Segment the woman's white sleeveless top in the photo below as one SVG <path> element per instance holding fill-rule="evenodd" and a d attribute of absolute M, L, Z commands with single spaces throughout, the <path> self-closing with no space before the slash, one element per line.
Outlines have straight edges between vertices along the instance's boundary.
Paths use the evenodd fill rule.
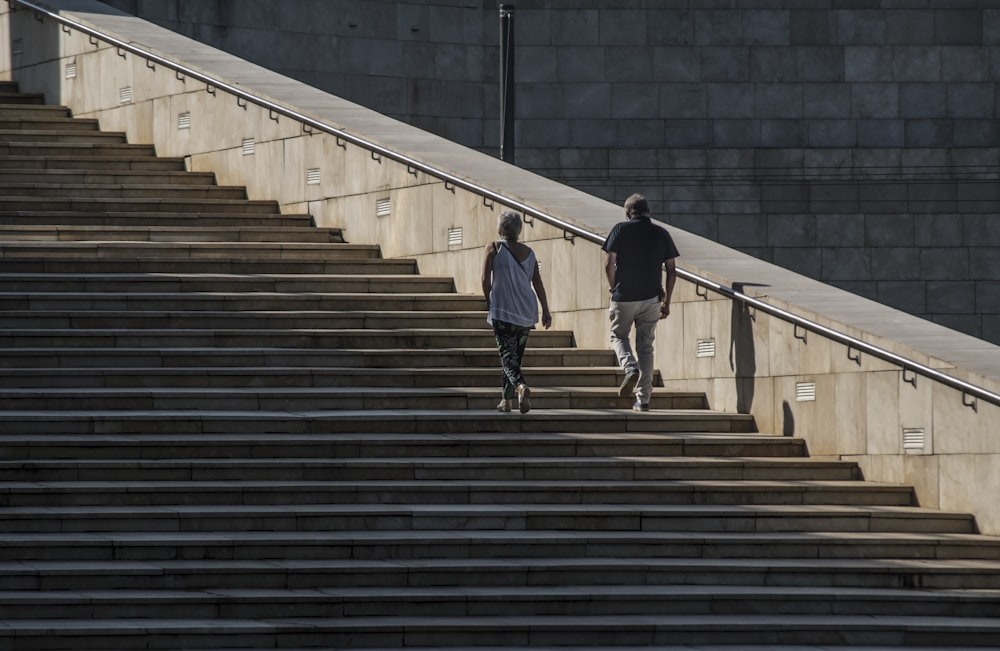
<path fill-rule="evenodd" d="M 505 243 L 501 242 L 493 262 L 492 283 L 489 314 L 486 321 L 491 324 L 495 320 L 502 321 L 523 327 L 532 327 L 538 322 L 538 309 L 537 298 L 530 283 L 536 267 L 536 256 L 532 250 L 527 259 L 519 263 Z"/>

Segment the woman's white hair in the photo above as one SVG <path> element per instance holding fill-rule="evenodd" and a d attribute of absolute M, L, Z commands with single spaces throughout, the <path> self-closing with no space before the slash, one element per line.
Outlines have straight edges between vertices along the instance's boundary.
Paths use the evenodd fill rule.
<path fill-rule="evenodd" d="M 517 240 L 522 229 L 522 222 L 521 217 L 517 212 L 511 211 L 505 211 L 498 216 L 498 234 L 502 237 L 509 240 Z"/>

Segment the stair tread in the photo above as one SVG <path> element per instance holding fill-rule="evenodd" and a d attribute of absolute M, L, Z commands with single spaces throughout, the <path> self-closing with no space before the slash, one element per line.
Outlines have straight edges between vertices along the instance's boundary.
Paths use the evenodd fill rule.
<path fill-rule="evenodd" d="M 8 622 L 6 627 L 0 627 L 0 638 L 34 631 L 56 632 L 66 635 L 93 635 L 102 631 L 132 631 L 148 635 L 167 634 L 185 630 L 198 630 L 209 633 L 232 631 L 248 633 L 301 628 L 314 634 L 325 631 L 346 630 L 384 632 L 442 631 L 453 627 L 464 632 L 480 629 L 510 631 L 525 630 L 562 632 L 571 624 L 579 633 L 591 630 L 656 630 L 701 631 L 707 627 L 729 631 L 753 631 L 768 627 L 784 631 L 815 629 L 844 630 L 884 629 L 917 632 L 952 628 L 983 631 L 1000 635 L 1000 619 L 991 617 L 937 617 L 894 615 L 754 615 L 535 615 L 437 617 L 429 616 L 383 616 L 246 619 L 230 618 L 194 619 L 161 619 L 139 618 L 76 620 L 47 619 L 35 620 L 25 619 Z"/>
<path fill-rule="evenodd" d="M 828 504 L 650 504 L 636 503 L 614 504 L 546 504 L 506 502 L 502 504 L 419 504 L 397 503 L 373 504 L 356 503 L 342 504 L 329 503 L 192 505 L 184 504 L 158 505 L 51 505 L 39 507 L 25 506 L 4 507 L 0 512 L 0 520 L 33 518 L 42 513 L 67 518 L 85 518 L 102 515 L 121 515 L 175 517 L 229 514 L 287 514 L 291 512 L 304 515 L 327 513 L 398 514 L 475 514 L 479 515 L 502 514 L 597 514 L 688 515 L 700 514 L 769 517 L 793 514 L 799 517 L 814 515 L 824 517 L 834 514 L 854 515 L 863 514 L 886 517 L 923 517 L 943 519 L 969 519 L 969 513 L 932 509 L 917 506 Z"/>
<path fill-rule="evenodd" d="M 767 489 L 804 492 L 828 489 L 909 492 L 909 487 L 883 482 L 864 482 L 857 480 L 773 480 L 751 479 L 634 479 L 622 480 L 594 479 L 550 479 L 532 478 L 512 480 L 484 479 L 464 479 L 460 482 L 446 479 L 259 480 L 247 479 L 213 480 L 108 480 L 8 480 L 0 484 L 0 493 L 90 491 L 136 490 L 179 492 L 188 490 L 205 491 L 231 491 L 235 488 L 257 491 L 263 488 L 279 491 L 295 492 L 318 487 L 379 489 L 398 487 L 410 490 L 447 488 L 458 491 L 488 488 L 507 489 L 524 487 L 539 490 L 614 488 L 618 490 L 659 488 L 664 491 L 721 490 L 744 489 L 749 492 Z M 569 464 L 589 465 L 576 458 L 511 458 L 489 461 L 472 459 L 468 465 L 501 465 L 515 463 L 519 465 L 547 467 Z M 307 460 L 286 460 L 282 463 L 252 459 L 233 459 L 232 463 L 246 464 L 249 468 L 294 466 L 306 464 L 321 467 L 340 465 L 338 460 L 311 459 Z M 129 467 L 188 467 L 200 464 L 186 464 L 182 462 L 132 461 Z M 88 462 L 68 462 L 72 465 L 120 466 L 121 462 L 96 459 Z M 27 466 L 59 466 L 60 462 L 41 459 L 33 462 L 20 462 Z M 402 461 L 434 467 L 424 458 Z M 688 465 L 699 464 L 703 459 L 686 458 Z M 658 465 L 672 460 L 661 459 L 654 462 Z M 369 460 L 370 465 L 376 465 L 379 461 Z M 0 461 L 0 468 L 9 463 Z M 391 465 L 392 461 L 385 461 L 383 465 Z"/>
<path fill-rule="evenodd" d="M 96 590 L 92 589 L 41 591 L 25 590 L 0 590 L 0 604 L 32 602 L 52 605 L 93 602 L 169 603 L 179 601 L 217 601 L 226 600 L 255 601 L 279 599 L 283 601 L 383 600 L 389 603 L 416 600 L 432 601 L 443 598 L 457 598 L 481 602 L 551 599 L 582 601 L 646 598 L 664 598 L 672 600 L 711 598 L 730 601 L 750 599 L 771 600 L 794 598 L 803 600 L 836 602 L 845 600 L 923 602 L 947 599 L 969 602 L 996 603 L 1000 598 L 1000 589 L 960 590 L 923 590 L 834 586 L 801 587 L 797 586 L 687 585 L 621 585 L 588 584 L 561 586 L 508 586 L 402 587 L 398 588 L 329 586 L 320 589 L 310 588 L 214 588 L 210 590 L 150 590 L 132 589 Z"/>
<path fill-rule="evenodd" d="M 111 572 L 119 574 L 157 574 L 259 572 L 266 574 L 300 574 L 346 572 L 376 572 L 382 570 L 397 572 L 445 572 L 464 570 L 478 573 L 497 572 L 515 572 L 520 568 L 531 570 L 584 571 L 582 583 L 587 584 L 586 573 L 598 570 L 640 571 L 644 569 L 722 569 L 734 572 L 756 572 L 763 568 L 787 571 L 814 569 L 840 571 L 967 572 L 1000 572 L 1000 556 L 994 559 L 940 558 L 718 558 L 611 556 L 600 557 L 454 558 L 330 559 L 216 559 L 164 560 L 0 561 L 0 577 L 21 574 L 58 575 L 69 572 L 87 575 Z M 668 584 L 661 587 L 683 590 L 708 588 L 695 584 Z M 978 589 L 969 592 L 1000 596 L 1000 589 Z M 860 532 L 858 538 L 877 536 L 881 539 L 885 536 Z M 792 586 L 765 586 L 752 587 L 784 589 Z M 786 539 L 802 538 L 801 534 L 788 534 Z M 911 589 L 901 591 L 907 594 L 920 593 Z M 992 539 L 991 544 L 1000 545 L 1000 540 Z M 80 534 L 63 534 L 74 539 Z M 823 585 L 821 590 L 828 590 L 834 586 Z M 920 534 L 924 539 L 930 534 Z"/>
<path fill-rule="evenodd" d="M 709 410 L 678 409 L 642 412 L 635 412 L 630 409 L 610 409 L 557 409 L 533 410 L 526 414 L 499 414 L 493 409 L 473 410 L 406 409 L 328 410 L 316 410 L 295 412 L 258 410 L 198 410 L 196 417 L 208 419 L 217 418 L 249 419 L 274 417 L 296 419 L 300 418 L 309 419 L 334 418 L 339 421 L 366 421 L 413 420 L 425 418 L 446 418 L 458 421 L 467 420 L 480 420 L 483 416 L 510 421 L 521 419 L 566 421 L 585 421 L 603 418 L 620 420 L 659 420 L 671 418 L 688 419 L 719 418 L 751 421 L 752 416 Z M 60 418 L 78 414 L 86 418 L 99 413 L 106 416 L 137 419 L 154 418 L 158 415 L 165 419 L 176 418 L 184 419 L 193 416 L 189 410 L 71 410 L 61 413 Z M 32 410 L 8 410 L 0 412 L 0 421 L 26 417 L 44 418 L 47 413 L 51 418 L 52 412 Z"/>
<path fill-rule="evenodd" d="M 245 530 L 146 532 L 123 531 L 107 532 L 38 532 L 5 534 L 0 548 L 26 542 L 32 545 L 61 544 L 71 540 L 74 545 L 114 546 L 137 543 L 144 545 L 160 542 L 169 545 L 219 544 L 228 547 L 234 544 L 258 545 L 270 542 L 283 545 L 348 544 L 371 542 L 397 541 L 401 544 L 425 543 L 451 545 L 484 542 L 507 545 L 535 542 L 549 543 L 556 542 L 602 544 L 652 543 L 657 546 L 679 543 L 701 546 L 734 542 L 764 546 L 782 543 L 806 544 L 821 547 L 877 543 L 886 544 L 905 544 L 934 548 L 970 547 L 990 560 L 1000 561 L 1000 537 L 968 532 L 844 531 L 786 532 L 640 531 L 485 529 L 419 529 L 398 531 L 337 529 L 332 530 L 276 531 Z M 520 565 L 523 559 L 512 553 L 499 557 Z M 889 564 L 904 563 L 909 559 L 877 557 Z M 919 557 L 920 562 L 943 559 Z M 589 557 L 593 562 L 601 561 L 605 557 Z M 767 563 L 778 559 L 766 557 Z M 428 556 L 419 560 L 436 560 Z M 392 562 L 406 557 L 390 558 Z M 973 557 L 976 563 L 983 557 Z M 721 557 L 719 561 L 732 561 Z"/>

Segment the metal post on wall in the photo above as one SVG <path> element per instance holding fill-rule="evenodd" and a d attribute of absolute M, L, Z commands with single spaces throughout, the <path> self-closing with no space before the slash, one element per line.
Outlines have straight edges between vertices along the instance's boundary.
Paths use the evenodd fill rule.
<path fill-rule="evenodd" d="M 500 18 L 500 98 L 501 102 L 500 125 L 501 138 L 500 149 L 500 159 L 514 164 L 515 144 L 514 130 L 515 116 L 514 50 L 514 26 L 513 19 L 514 5 L 502 4 L 499 6 Z"/>

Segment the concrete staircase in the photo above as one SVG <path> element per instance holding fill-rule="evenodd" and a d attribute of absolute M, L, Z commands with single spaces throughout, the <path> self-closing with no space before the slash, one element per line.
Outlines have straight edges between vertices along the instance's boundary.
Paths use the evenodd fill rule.
<path fill-rule="evenodd" d="M 185 172 L 182 160 L 157 158 L 151 147 L 134 145 L 8 84 L 0 96 L 0 650 L 444 648 L 787 648 L 996 647 L 1000 638 L 1000 539 L 978 535 L 972 515 L 919 508 L 910 487 L 864 482 L 853 463 L 809 458 L 802 440 L 757 433 L 750 417 L 713 411 L 702 396 L 657 389 L 651 413 L 633 413 L 615 391 L 621 376 L 609 351 L 576 348 L 571 331 L 538 331 L 530 339 L 527 360 L 534 409 L 528 415 L 497 413 L 499 365 L 480 297 L 456 294 L 451 279 L 420 275 L 413 260 L 383 260 L 376 245 L 345 243 L 337 230 L 315 228 L 307 215 L 280 215 L 276 203 L 246 200 L 243 189 L 217 187 L 211 175 Z"/>

